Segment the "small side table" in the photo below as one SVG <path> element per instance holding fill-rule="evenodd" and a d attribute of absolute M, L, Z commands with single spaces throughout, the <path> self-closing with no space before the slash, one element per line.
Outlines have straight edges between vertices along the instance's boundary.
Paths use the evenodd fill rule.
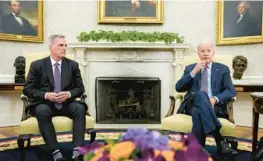
<path fill-rule="evenodd" d="M 254 92 L 256 93 L 251 93 L 251 97 L 253 98 L 253 119 L 252 136 L 252 156 L 255 156 L 257 151 L 258 134 L 258 128 L 259 118 L 259 114 L 263 114 L 263 92 Z"/>

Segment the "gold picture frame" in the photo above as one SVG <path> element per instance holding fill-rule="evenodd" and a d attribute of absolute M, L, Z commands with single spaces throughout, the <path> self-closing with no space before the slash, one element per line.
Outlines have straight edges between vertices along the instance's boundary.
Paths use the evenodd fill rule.
<path fill-rule="evenodd" d="M 259 43 L 263 42 L 263 16 L 263 12 L 262 8 L 263 2 L 261 1 L 236 1 L 219 0 L 217 3 L 217 10 L 216 33 L 216 45 L 231 45 L 248 44 Z M 244 16 L 238 16 L 242 14 Z"/>
<path fill-rule="evenodd" d="M 6 1 L 0 1 L 0 40 L 16 41 L 29 42 L 43 42 L 43 0 L 37 0 L 33 1 L 18 1 L 14 2 Z M 14 9 L 14 6 L 19 7 L 18 11 Z"/>
<path fill-rule="evenodd" d="M 117 0 L 119 1 L 113 0 L 98 0 L 98 23 L 137 23 L 144 24 L 142 23 L 151 24 L 162 24 L 163 22 L 164 3 L 163 0 Z"/>

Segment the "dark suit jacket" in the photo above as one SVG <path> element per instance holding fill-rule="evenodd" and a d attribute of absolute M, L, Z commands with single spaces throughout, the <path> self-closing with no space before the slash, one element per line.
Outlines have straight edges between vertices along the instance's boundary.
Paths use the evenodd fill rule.
<path fill-rule="evenodd" d="M 35 30 L 29 22 L 29 21 L 22 17 L 19 18 L 21 18 L 23 22 L 23 26 L 20 25 L 17 21 L 12 14 L 11 14 L 4 16 L 2 20 L 2 32 L 5 33 L 10 34 L 23 35 L 36 36 L 37 34 Z"/>
<path fill-rule="evenodd" d="M 33 110 L 35 106 L 41 103 L 52 103 L 45 99 L 45 93 L 48 92 L 53 92 L 54 90 L 54 82 L 52 66 L 51 62 L 50 57 L 48 57 L 32 62 L 30 68 L 26 82 L 24 87 L 23 94 L 27 96 L 31 99 L 33 103 L 29 106 L 29 110 Z M 85 91 L 80 71 L 78 65 L 78 63 L 72 60 L 65 58 L 62 59 L 61 72 L 61 90 L 64 91 L 69 91 L 71 94 L 71 98 L 66 101 L 65 103 L 76 100 L 75 99 L 75 98 L 80 97 Z M 86 108 L 87 108 L 87 104 L 83 104 Z"/>
<path fill-rule="evenodd" d="M 261 35 L 261 28 L 258 27 L 259 24 L 260 26 L 259 22 L 257 22 L 255 18 L 251 16 L 250 15 L 247 11 L 243 16 L 242 20 L 238 23 L 236 23 L 239 18 L 239 15 L 237 18 L 234 24 L 234 25 L 232 33 L 233 35 L 231 36 L 235 37 L 252 36 Z M 257 20 L 260 21 L 260 20 L 261 19 Z"/>
<path fill-rule="evenodd" d="M 211 84 L 212 92 L 213 96 L 215 96 L 219 99 L 219 103 L 214 106 L 221 108 L 219 112 L 223 115 L 227 115 L 226 102 L 227 104 L 229 100 L 236 95 L 236 91 L 235 90 L 231 79 L 230 74 L 229 68 L 225 65 L 218 63 L 214 63 L 213 61 L 212 65 L 211 74 Z M 194 93 L 198 92 L 200 90 L 201 82 L 201 72 L 197 73 L 195 77 L 193 78 L 191 77 L 190 72 L 192 71 L 196 64 L 193 64 L 186 66 L 184 73 L 184 74 L 180 80 L 176 83 L 176 91 L 179 92 L 187 92 L 185 96 L 184 100 L 178 110 L 177 113 L 185 113 L 186 107 L 188 102 Z"/>

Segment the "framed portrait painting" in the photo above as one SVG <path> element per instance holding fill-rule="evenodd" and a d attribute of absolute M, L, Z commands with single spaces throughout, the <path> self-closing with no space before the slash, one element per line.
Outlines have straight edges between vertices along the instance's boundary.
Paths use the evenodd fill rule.
<path fill-rule="evenodd" d="M 163 4 L 163 0 L 98 0 L 98 22 L 101 23 L 147 23 L 162 24 L 163 22 L 163 11 L 164 13 Z"/>
<path fill-rule="evenodd" d="M 33 42 L 43 42 L 43 1 L 41 0 L 29 1 L 10 0 L 12 1 L 0 1 L 0 40 L 22 41 Z"/>
<path fill-rule="evenodd" d="M 234 1 L 222 0 L 217 2 L 217 16 L 216 31 L 217 29 L 216 36 L 216 45 L 235 45 L 242 44 L 259 43 L 263 42 L 263 31 L 262 22 L 263 14 L 262 16 L 263 5 L 263 1 Z"/>

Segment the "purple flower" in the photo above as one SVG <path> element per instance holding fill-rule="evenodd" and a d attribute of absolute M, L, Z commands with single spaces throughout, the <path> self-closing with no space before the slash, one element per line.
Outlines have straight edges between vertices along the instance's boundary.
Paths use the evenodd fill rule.
<path fill-rule="evenodd" d="M 145 135 L 148 131 L 146 128 L 128 128 L 127 132 L 120 138 L 120 141 L 135 141 L 133 140 L 137 137 L 141 137 Z"/>
<path fill-rule="evenodd" d="M 189 134 L 190 135 L 185 135 L 183 142 L 184 142 L 185 146 L 187 146 L 187 150 L 185 151 L 177 151 L 175 156 L 175 160 L 177 160 L 182 161 L 180 160 L 187 161 L 207 161 L 210 156 L 206 151 L 205 152 L 202 146 L 201 146 L 197 140 L 193 135 Z"/>
<path fill-rule="evenodd" d="M 81 155 L 87 154 L 91 152 L 94 152 L 101 147 L 105 145 L 102 143 L 94 142 L 96 143 L 93 143 L 86 145 L 82 147 L 78 147 L 78 149 Z"/>
<path fill-rule="evenodd" d="M 102 156 L 96 161 L 109 161 L 110 160 L 108 152 L 103 151 L 105 152 L 102 153 Z"/>

